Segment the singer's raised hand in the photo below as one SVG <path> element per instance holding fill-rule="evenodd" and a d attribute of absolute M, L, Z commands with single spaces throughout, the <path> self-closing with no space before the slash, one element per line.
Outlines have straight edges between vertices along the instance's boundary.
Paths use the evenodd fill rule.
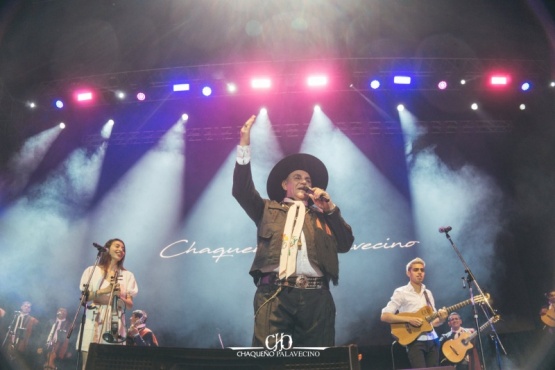
<path fill-rule="evenodd" d="M 255 121 L 256 117 L 255 115 L 252 115 L 245 123 L 241 128 L 240 133 L 240 141 L 239 145 L 244 146 L 250 145 L 250 134 L 251 128 Z"/>

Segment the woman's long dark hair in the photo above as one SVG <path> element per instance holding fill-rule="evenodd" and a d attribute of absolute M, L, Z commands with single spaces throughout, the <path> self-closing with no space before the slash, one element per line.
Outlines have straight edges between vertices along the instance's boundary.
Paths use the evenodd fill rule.
<path fill-rule="evenodd" d="M 118 238 L 114 238 L 107 241 L 104 246 L 106 248 L 106 252 L 103 253 L 100 259 L 99 264 L 106 272 L 108 268 L 109 268 L 111 260 L 111 256 L 110 255 L 109 250 L 112 244 L 116 241 L 118 241 L 122 243 L 125 249 L 125 244 L 122 240 Z M 119 261 L 117 263 L 118 268 L 122 270 L 127 270 L 123 267 L 123 263 L 125 259 L 125 254 L 124 257 Z"/>

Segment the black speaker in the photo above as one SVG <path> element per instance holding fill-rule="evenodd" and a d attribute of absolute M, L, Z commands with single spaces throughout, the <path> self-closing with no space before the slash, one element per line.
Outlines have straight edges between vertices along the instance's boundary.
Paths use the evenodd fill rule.
<path fill-rule="evenodd" d="M 314 350 L 294 349 L 282 352 L 221 349 L 195 349 L 160 347 L 145 347 L 95 344 L 91 344 L 89 349 L 86 370 L 93 370 L 199 370 L 211 370 L 224 369 L 247 370 L 315 369 L 336 370 L 360 370 L 357 347 L 353 345 L 342 347 L 333 347 L 323 350 Z"/>
<path fill-rule="evenodd" d="M 451 366 L 431 367 L 423 368 L 418 368 L 404 369 L 400 369 L 403 370 L 451 370 L 455 369 L 455 366 L 453 365 Z"/>

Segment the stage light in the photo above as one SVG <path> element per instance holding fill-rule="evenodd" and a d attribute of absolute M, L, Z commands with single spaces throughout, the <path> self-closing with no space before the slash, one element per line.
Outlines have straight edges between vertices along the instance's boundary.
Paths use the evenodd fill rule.
<path fill-rule="evenodd" d="M 314 107 L 314 111 L 317 112 L 321 112 L 321 107 L 319 105 L 315 105 Z"/>
<path fill-rule="evenodd" d="M 183 121 L 187 121 L 189 117 L 188 114 L 185 113 L 181 115 L 181 120 Z"/>
<path fill-rule="evenodd" d="M 380 86 L 380 81 L 375 79 L 370 82 L 370 87 L 373 89 L 378 89 Z"/>
<path fill-rule="evenodd" d="M 266 108 L 261 108 L 260 110 L 260 114 L 263 115 L 267 115 L 268 112 Z"/>
<path fill-rule="evenodd" d="M 142 101 L 144 101 L 146 99 L 146 95 L 144 93 L 140 92 L 136 95 L 137 100 Z"/>
<path fill-rule="evenodd" d="M 82 91 L 76 93 L 76 100 L 79 102 L 91 101 L 93 98 L 93 93 L 90 91 Z"/>
<path fill-rule="evenodd" d="M 526 105 L 524 104 L 520 104 L 519 109 L 521 110 L 525 110 L 526 109 Z"/>
<path fill-rule="evenodd" d="M 64 122 L 60 122 L 58 126 L 59 126 L 60 129 L 65 129 L 66 126 Z"/>
<path fill-rule="evenodd" d="M 107 122 L 108 125 L 113 126 L 114 124 L 115 123 L 113 119 L 109 119 Z"/>
<path fill-rule="evenodd" d="M 400 112 L 404 111 L 405 108 L 403 104 L 399 104 L 397 107 L 397 110 Z"/>
<path fill-rule="evenodd" d="M 394 76 L 393 83 L 394 81 L 394 84 L 410 85 L 411 83 L 411 77 L 407 76 Z"/>
<path fill-rule="evenodd" d="M 237 86 L 233 83 L 229 83 L 225 86 L 227 87 L 227 91 L 230 93 L 235 93 L 237 90 Z"/>
<path fill-rule="evenodd" d="M 29 108 L 33 109 L 37 107 L 35 106 L 37 106 L 35 102 L 31 101 L 30 101 L 26 104 Z"/>
<path fill-rule="evenodd" d="M 461 85 L 465 85 L 466 84 L 466 80 L 465 79 L 461 79 L 460 82 Z"/>
<path fill-rule="evenodd" d="M 523 84 L 522 82 L 521 89 L 523 91 L 527 91 L 531 88 L 531 84 L 528 82 L 524 82 Z"/>
<path fill-rule="evenodd" d="M 443 80 L 438 83 L 438 88 L 441 90 L 445 90 L 447 87 L 447 82 Z"/>
<path fill-rule="evenodd" d="M 550 87 L 555 87 L 555 81 L 551 81 L 553 82 L 550 82 Z"/>
<path fill-rule="evenodd" d="M 507 75 L 492 75 L 490 78 L 490 84 L 493 86 L 504 86 L 508 84 L 509 82 L 509 76 Z"/>
<path fill-rule="evenodd" d="M 179 84 L 174 84 L 173 87 L 173 91 L 176 92 L 185 91 L 189 91 L 190 89 L 190 84 L 186 83 L 183 83 Z"/>
<path fill-rule="evenodd" d="M 321 75 L 312 75 L 314 76 L 309 76 L 307 79 L 307 85 L 310 87 L 319 87 L 326 86 L 328 82 L 328 80 L 327 76 Z"/>
<path fill-rule="evenodd" d="M 202 94 L 207 97 L 211 95 L 212 93 L 212 89 L 208 86 L 204 86 L 202 90 Z"/>
<path fill-rule="evenodd" d="M 251 80 L 251 87 L 254 89 L 269 89 L 271 86 L 271 80 L 268 78 L 256 78 Z"/>
<path fill-rule="evenodd" d="M 476 103 L 472 103 L 471 105 L 471 109 L 473 110 L 477 110 L 478 108 L 478 104 Z"/>
<path fill-rule="evenodd" d="M 62 100 L 56 100 L 55 102 L 55 106 L 60 109 L 62 109 L 64 106 L 64 104 Z"/>
<path fill-rule="evenodd" d="M 116 98 L 121 100 L 125 99 L 126 95 L 123 91 L 116 91 L 115 94 Z"/>

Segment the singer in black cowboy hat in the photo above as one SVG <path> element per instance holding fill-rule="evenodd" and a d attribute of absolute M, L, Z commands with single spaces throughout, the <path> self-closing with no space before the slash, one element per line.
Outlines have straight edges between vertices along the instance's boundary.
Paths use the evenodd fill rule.
<path fill-rule="evenodd" d="M 349 252 L 354 240 L 351 228 L 343 219 L 339 210 L 326 190 L 328 175 L 325 165 L 316 157 L 301 153 L 288 156 L 279 161 L 271 171 L 267 183 L 267 192 L 270 199 L 263 199 L 256 190 L 252 179 L 250 161 L 250 132 L 256 118 L 253 114 L 240 129 L 240 140 L 233 180 L 233 195 L 257 227 L 257 250 L 250 272 L 257 287 L 254 302 L 255 321 L 254 326 L 253 346 L 271 345 L 277 336 L 286 335 L 292 338 L 294 347 L 310 346 L 327 347 L 335 345 L 335 305 L 329 289 L 330 281 L 337 286 L 339 272 L 338 253 Z"/>

